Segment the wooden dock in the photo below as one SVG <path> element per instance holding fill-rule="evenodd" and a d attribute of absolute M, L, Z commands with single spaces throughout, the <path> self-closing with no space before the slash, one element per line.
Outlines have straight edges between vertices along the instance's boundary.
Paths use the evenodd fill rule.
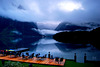
<path fill-rule="evenodd" d="M 22 59 L 22 57 L 13 58 L 12 59 L 10 55 L 8 55 L 6 56 L 0 57 L 0 60 L 6 60 L 11 61 L 15 61 L 27 63 L 37 64 L 41 64 L 52 65 L 64 66 L 65 60 L 65 59 L 61 62 L 57 63 L 59 62 L 57 62 L 53 59 L 46 58 L 42 59 L 43 58 L 38 58 L 34 57 L 30 59 Z"/>
<path fill-rule="evenodd" d="M 25 52 L 25 51 L 29 51 L 29 48 L 6 49 L 5 51 L 8 51 L 8 52 Z M 4 51 L 4 50 L 3 50 Z"/>
<path fill-rule="evenodd" d="M 16 52 L 22 52 L 29 51 L 29 48 L 19 48 L 14 50 Z"/>

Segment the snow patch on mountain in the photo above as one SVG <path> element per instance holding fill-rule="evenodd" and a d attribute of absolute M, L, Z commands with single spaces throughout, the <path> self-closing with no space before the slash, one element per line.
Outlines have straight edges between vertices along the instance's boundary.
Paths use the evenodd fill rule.
<path fill-rule="evenodd" d="M 13 31 L 11 32 L 19 35 L 22 35 L 22 33 L 16 30 L 17 31 Z"/>

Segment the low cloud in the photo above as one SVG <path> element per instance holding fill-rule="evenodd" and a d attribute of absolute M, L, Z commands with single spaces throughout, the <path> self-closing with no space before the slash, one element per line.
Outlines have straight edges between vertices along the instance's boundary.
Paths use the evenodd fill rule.
<path fill-rule="evenodd" d="M 38 28 L 39 33 L 43 35 L 48 35 L 46 36 L 51 35 L 53 35 L 59 32 L 60 31 L 50 30 L 45 29 L 39 30 Z"/>
<path fill-rule="evenodd" d="M 39 29 L 48 29 L 53 30 L 61 23 L 58 21 L 54 22 L 56 21 L 45 21 L 43 22 L 37 22 L 37 25 Z"/>

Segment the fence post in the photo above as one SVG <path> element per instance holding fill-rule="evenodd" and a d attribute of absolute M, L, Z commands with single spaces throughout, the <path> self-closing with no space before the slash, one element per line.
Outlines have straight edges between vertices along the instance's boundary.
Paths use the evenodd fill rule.
<path fill-rule="evenodd" d="M 76 63 L 76 53 L 74 53 L 74 60 Z"/>
<path fill-rule="evenodd" d="M 84 63 L 86 63 L 86 57 L 87 57 L 85 52 L 84 57 Z"/>

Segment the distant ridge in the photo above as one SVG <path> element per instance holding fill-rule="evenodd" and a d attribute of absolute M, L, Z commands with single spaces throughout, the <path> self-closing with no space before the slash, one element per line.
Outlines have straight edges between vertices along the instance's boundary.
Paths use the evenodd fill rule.
<path fill-rule="evenodd" d="M 56 28 L 55 30 L 60 31 L 91 31 L 91 30 L 96 28 L 99 27 L 100 27 L 100 23 L 91 22 L 87 22 L 75 24 L 70 22 L 61 22 Z"/>
<path fill-rule="evenodd" d="M 82 26 L 70 23 L 71 22 L 61 22 L 56 28 L 55 30 L 60 31 L 62 30 L 63 32 L 63 30 L 68 31 L 66 30 L 70 31 L 74 31 L 79 30 L 82 31 L 80 30 L 85 31 L 88 29 L 90 29 L 90 28 L 86 26 Z"/>

